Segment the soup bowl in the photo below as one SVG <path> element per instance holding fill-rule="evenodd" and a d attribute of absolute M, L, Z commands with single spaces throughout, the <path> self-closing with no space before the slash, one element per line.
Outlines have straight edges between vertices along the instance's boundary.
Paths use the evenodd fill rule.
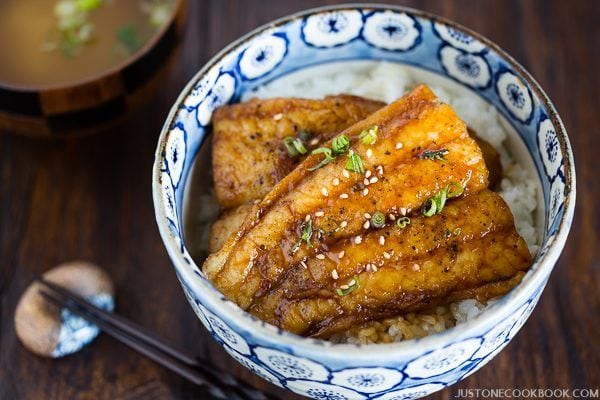
<path fill-rule="evenodd" d="M 159 230 L 186 296 L 201 322 L 229 354 L 254 373 L 275 384 L 305 396 L 332 399 L 395 399 L 421 397 L 455 383 L 480 368 L 498 354 L 517 333 L 533 310 L 565 243 L 572 220 L 575 200 L 575 172 L 569 140 L 559 116 L 543 90 L 521 66 L 495 44 L 478 34 L 451 21 L 424 12 L 388 5 L 348 5 L 313 9 L 282 18 L 259 28 L 229 45 L 203 67 L 182 92 L 170 113 L 160 136 L 153 171 L 153 197 Z M 540 246 L 531 269 L 520 284 L 478 316 L 443 332 L 418 339 L 388 344 L 353 345 L 301 337 L 276 328 L 252 316 L 224 297 L 201 272 L 201 259 L 191 256 L 188 235 L 184 235 L 184 214 L 186 201 L 201 201 L 189 195 L 194 163 L 208 164 L 211 114 L 216 107 L 239 100 L 243 94 L 273 80 L 313 66 L 348 60 L 382 60 L 403 64 L 475 94 L 496 108 L 508 124 L 515 153 L 535 178 L 539 189 L 537 224 L 540 231 Z"/>
<path fill-rule="evenodd" d="M 186 0 L 174 0 L 172 10 L 165 25 L 155 32 L 139 49 L 113 65 L 88 76 L 59 83 L 31 83 L 26 80 L 18 83 L 0 80 L 0 133 L 25 134 L 29 136 L 51 138 L 70 136 L 77 136 L 105 131 L 118 123 L 129 111 L 137 109 L 144 104 L 161 85 L 175 58 L 176 49 L 185 27 Z M 116 2 L 113 6 L 118 11 L 122 4 Z M 83 52 L 80 57 L 87 56 Z"/>

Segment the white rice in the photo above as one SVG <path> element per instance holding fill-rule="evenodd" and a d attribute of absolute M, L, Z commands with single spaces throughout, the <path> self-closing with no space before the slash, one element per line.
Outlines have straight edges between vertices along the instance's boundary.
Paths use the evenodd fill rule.
<path fill-rule="evenodd" d="M 348 63 L 342 68 L 338 66 L 322 66 L 314 69 L 314 73 L 293 74 L 262 86 L 253 91 L 244 93 L 242 101 L 251 98 L 292 97 L 315 98 L 344 93 L 356 95 L 389 103 L 401 97 L 411 89 L 421 82 L 416 79 L 413 70 L 397 64 L 383 62 L 366 64 L 358 62 Z M 501 117 L 495 107 L 476 95 L 463 90 L 458 93 L 438 78 L 429 85 L 439 98 L 452 106 L 459 116 L 481 137 L 492 145 L 500 153 L 504 174 L 499 193 L 508 204 L 515 217 L 517 231 L 525 240 L 532 254 L 537 254 L 539 235 L 536 229 L 534 217 L 537 201 L 536 184 L 525 168 L 515 162 L 506 145 L 508 135 L 501 121 Z M 335 336 L 331 339 L 336 342 L 361 343 L 392 342 L 420 337 L 441 331 L 457 324 L 473 318 L 486 309 L 493 301 L 484 304 L 472 299 L 457 302 L 425 312 L 409 314 L 367 324 Z"/>

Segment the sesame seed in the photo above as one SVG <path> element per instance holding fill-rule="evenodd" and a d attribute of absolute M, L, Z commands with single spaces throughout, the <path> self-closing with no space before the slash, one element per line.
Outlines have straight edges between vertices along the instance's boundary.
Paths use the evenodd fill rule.
<path fill-rule="evenodd" d="M 324 187 L 321 190 L 321 194 L 322 192 L 323 196 L 327 197 L 329 193 L 328 194 L 328 190 Z"/>
<path fill-rule="evenodd" d="M 304 262 L 306 261 L 302 261 L 300 262 L 302 266 L 306 269 L 307 269 L 307 264 Z"/>
<path fill-rule="evenodd" d="M 372 177 L 369 181 L 369 183 L 373 184 L 374 183 L 378 182 L 378 178 L 374 176 L 375 177 Z"/>
<path fill-rule="evenodd" d="M 329 250 L 328 246 L 324 243 L 322 243 L 321 246 L 323 249 L 323 250 L 328 251 L 329 251 Z"/>
<path fill-rule="evenodd" d="M 384 166 L 379 166 L 377 169 L 377 170 L 379 174 L 379 175 L 383 175 L 384 172 L 383 167 Z"/>
<path fill-rule="evenodd" d="M 363 181 L 363 183 L 366 187 L 367 186 L 369 185 L 369 181 L 366 177 Z"/>
<path fill-rule="evenodd" d="M 348 225 L 347 221 L 343 220 L 345 221 L 343 221 L 340 223 L 340 227 L 343 228 L 347 226 Z"/>
<path fill-rule="evenodd" d="M 340 182 L 338 178 L 334 178 L 333 182 L 333 186 L 338 186 Z"/>
<path fill-rule="evenodd" d="M 348 198 L 348 194 L 344 193 L 343 193 L 338 196 L 342 199 L 346 199 Z"/>
<path fill-rule="evenodd" d="M 253 200 L 255 201 L 253 202 L 255 205 L 260 203 L 262 201 L 259 199 L 255 199 L 257 200 Z"/>
<path fill-rule="evenodd" d="M 365 188 L 362 193 L 363 197 L 364 196 L 368 195 L 369 191 L 369 189 L 367 188 Z"/>
<path fill-rule="evenodd" d="M 315 145 L 319 143 L 319 139 L 317 138 L 315 138 L 310 141 L 310 145 Z"/>
<path fill-rule="evenodd" d="M 307 215 L 306 214 L 305 219 L 306 222 L 310 221 L 311 217 L 311 215 Z"/>
<path fill-rule="evenodd" d="M 390 255 L 388 252 L 384 252 L 383 254 L 384 258 L 389 259 L 390 259 L 391 256 Z"/>
<path fill-rule="evenodd" d="M 400 213 L 404 216 L 406 215 L 407 211 L 407 209 L 403 207 L 401 208 L 400 209 Z"/>
<path fill-rule="evenodd" d="M 370 272 L 371 270 L 371 264 L 367 263 L 369 264 L 366 264 L 365 268 L 367 272 Z"/>
<path fill-rule="evenodd" d="M 341 250 L 338 254 L 338 258 L 340 259 L 344 257 L 345 253 L 346 252 L 342 250 L 342 252 Z"/>
<path fill-rule="evenodd" d="M 419 264 L 415 263 L 412 267 L 413 271 L 419 271 L 420 269 L 420 268 Z"/>
<path fill-rule="evenodd" d="M 336 269 L 334 269 L 331 271 L 331 275 L 334 280 L 337 280 L 339 277 L 338 273 Z"/>
<path fill-rule="evenodd" d="M 355 279 L 353 279 L 347 284 L 350 286 L 354 286 L 356 283 Z"/>
<path fill-rule="evenodd" d="M 403 146 L 404 145 L 400 142 L 398 142 L 395 147 L 395 149 L 401 149 Z"/>
<path fill-rule="evenodd" d="M 342 286 L 341 284 L 340 289 L 345 290 L 349 289 L 349 286 L 345 284 L 343 285 Z"/>
<path fill-rule="evenodd" d="M 365 174 L 365 177 L 368 178 L 372 175 L 372 172 L 369 170 L 367 170 Z"/>
<path fill-rule="evenodd" d="M 379 241 L 380 245 L 382 245 L 382 247 L 385 243 L 385 238 L 382 234 L 382 236 L 380 236 Z"/>
<path fill-rule="evenodd" d="M 320 260 L 324 260 L 325 259 L 325 255 L 321 254 L 317 254 L 316 257 L 316 258 Z"/>
<path fill-rule="evenodd" d="M 371 158 L 373 154 L 372 149 L 367 149 L 366 154 L 366 156 L 370 158 L 370 156 Z"/>
<path fill-rule="evenodd" d="M 318 211 L 314 213 L 315 217 L 320 217 L 324 216 L 324 212 L 322 211 Z"/>
<path fill-rule="evenodd" d="M 395 215 L 390 213 L 388 216 L 391 221 L 395 221 L 396 219 Z"/>
<path fill-rule="evenodd" d="M 275 114 L 273 117 L 273 119 L 277 121 L 277 120 L 281 120 L 283 118 L 283 114 L 281 113 L 277 113 L 279 114 Z"/>
<path fill-rule="evenodd" d="M 370 223 L 371 222 L 367 221 L 363 224 L 363 228 L 365 229 L 369 229 L 370 225 Z"/>
<path fill-rule="evenodd" d="M 364 218 L 366 219 L 370 219 L 371 217 L 372 216 L 368 213 L 364 213 Z"/>
<path fill-rule="evenodd" d="M 362 238 L 360 235 L 355 237 L 355 242 L 356 244 L 360 244 L 362 242 Z"/>
<path fill-rule="evenodd" d="M 350 175 L 348 171 L 344 169 L 342 173 L 342 175 L 346 178 L 350 178 Z"/>
<path fill-rule="evenodd" d="M 372 268 L 373 272 L 377 272 L 378 268 L 375 264 L 372 264 Z"/>

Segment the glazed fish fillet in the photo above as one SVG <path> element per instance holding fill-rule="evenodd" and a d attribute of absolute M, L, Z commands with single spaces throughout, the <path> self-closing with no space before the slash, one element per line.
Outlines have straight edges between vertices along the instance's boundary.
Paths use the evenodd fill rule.
<path fill-rule="evenodd" d="M 371 114 L 377 107 L 382 108 L 383 104 L 352 96 L 334 96 L 321 101 L 294 99 L 252 100 L 251 106 L 245 104 L 224 107 L 229 108 L 228 112 L 218 111 L 215 124 L 220 127 L 220 135 L 226 139 L 215 141 L 217 148 L 212 150 L 221 160 L 230 145 L 227 140 L 234 141 L 238 135 L 236 129 L 245 124 L 237 119 L 254 119 L 259 120 L 265 117 L 262 109 L 272 103 L 278 104 L 281 110 L 286 102 L 290 104 L 310 104 L 312 108 L 302 108 L 302 119 L 292 113 L 292 118 L 297 121 L 291 133 L 288 118 L 274 121 L 269 113 L 268 117 L 270 132 L 288 132 L 293 135 L 297 131 L 312 131 L 311 140 L 325 141 L 332 137 L 332 132 L 337 132 L 348 126 L 348 122 L 342 119 L 345 115 L 353 123 L 364 112 Z M 265 135 L 246 142 L 243 146 L 238 143 L 236 145 L 243 154 L 253 154 L 255 159 L 261 159 L 260 168 L 246 170 L 241 182 L 236 174 L 230 175 L 224 172 L 219 175 L 230 182 L 220 180 L 221 185 L 240 188 L 238 194 L 247 198 L 254 196 L 264 197 L 260 193 L 266 192 L 296 165 L 299 160 L 291 158 L 285 151 L 273 153 L 272 149 L 281 147 L 281 138 L 265 140 Z M 251 203 L 246 203 L 225 210 L 211 226 L 209 244 L 209 251 L 213 253 L 221 249 L 227 239 L 240 227 L 251 208 Z M 492 145 L 482 139 L 472 130 L 468 128 L 468 133 L 477 143 L 482 151 L 483 157 L 489 172 L 489 188 L 498 187 L 502 177 L 502 168 L 499 155 Z M 344 110 L 355 110 L 350 113 L 336 113 L 341 118 L 333 119 L 318 106 L 328 107 L 333 101 L 341 106 L 345 106 Z M 230 164 L 218 163 L 221 169 L 228 168 L 232 169 L 240 163 L 240 158 Z M 328 117 L 328 123 L 323 125 L 323 117 Z M 264 176 L 270 176 L 268 184 L 264 180 Z M 262 187 L 255 188 L 256 181 Z M 325 132 L 324 127 L 332 128 Z M 213 163 L 217 164 L 216 158 Z"/>
<path fill-rule="evenodd" d="M 339 95 L 317 100 L 290 98 L 269 99 L 265 100 L 253 99 L 247 102 L 221 107 L 216 110 L 213 116 L 212 163 L 216 196 L 223 208 L 231 208 L 263 197 L 299 163 L 300 159 L 290 157 L 281 142 L 285 137 L 296 136 L 302 131 L 312 135 L 306 146 L 310 149 L 319 145 L 318 141 L 326 141 L 342 130 L 361 120 L 382 107 L 384 103 L 373 101 L 350 95 Z"/>
<path fill-rule="evenodd" d="M 512 214 L 500 196 L 486 189 L 478 193 L 452 201 L 444 208 L 442 213 L 429 217 L 421 215 L 412 218 L 410 224 L 403 229 L 391 224 L 381 229 L 365 232 L 359 244 L 350 239 L 340 240 L 321 253 L 326 257 L 309 256 L 302 265 L 291 266 L 280 285 L 253 303 L 249 310 L 261 319 L 289 331 L 304 335 L 325 337 L 365 322 L 429 308 L 460 299 L 473 298 L 483 301 L 506 293 L 518 282 L 531 264 L 531 257 L 524 241 L 516 232 Z M 355 289 L 344 295 L 337 291 L 343 284 Z"/>
<path fill-rule="evenodd" d="M 323 160 L 323 154 L 310 155 L 272 189 L 261 202 L 254 206 L 238 231 L 227 240 L 222 249 L 210 256 L 203 265 L 204 272 L 220 291 L 245 309 L 250 309 L 277 288 L 291 271 L 341 241 L 360 241 L 363 234 L 370 231 L 363 217 L 365 213 L 378 211 L 396 218 L 417 209 L 450 185 L 461 185 L 461 196 L 479 192 L 488 186 L 488 173 L 479 148 L 473 139 L 468 136 L 466 126 L 448 105 L 441 103 L 426 86 L 420 86 L 401 99 L 383 108 L 345 130 L 344 134 L 350 138 L 350 149 L 364 164 L 364 173 L 350 172 L 346 169 L 350 153 L 341 155 L 320 168 L 316 168 Z M 378 132 L 376 143 L 366 144 L 358 138 L 362 133 L 375 127 Z M 306 244 L 300 240 L 308 220 L 314 234 Z M 422 155 L 443 151 L 443 160 L 430 159 Z"/>
<path fill-rule="evenodd" d="M 210 226 L 209 245 L 209 252 L 213 253 L 221 249 L 229 237 L 238 230 L 252 209 L 252 204 L 243 204 L 229 210 L 225 210 L 214 223 Z"/>

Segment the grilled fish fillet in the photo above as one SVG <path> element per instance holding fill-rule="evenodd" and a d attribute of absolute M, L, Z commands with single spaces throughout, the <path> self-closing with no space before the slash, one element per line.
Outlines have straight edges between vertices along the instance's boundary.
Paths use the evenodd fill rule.
<path fill-rule="evenodd" d="M 222 249 L 210 256 L 203 265 L 203 271 L 221 292 L 245 309 L 249 309 L 263 297 L 278 287 L 287 274 L 309 257 L 314 257 L 324 247 L 332 246 L 339 241 L 360 237 L 365 231 L 363 213 L 376 211 L 397 215 L 419 209 L 427 200 L 451 184 L 460 182 L 464 187 L 463 196 L 483 190 L 488 184 L 488 173 L 479 148 L 473 139 L 468 136 L 466 126 L 448 105 L 441 103 L 426 86 L 420 86 L 401 99 L 383 108 L 345 130 L 344 134 L 350 138 L 352 150 L 360 156 L 370 176 L 352 172 L 344 176 L 348 155 L 340 156 L 321 168 L 309 171 L 323 160 L 322 154 L 310 155 L 272 189 L 259 204 L 254 206 L 238 231 L 228 239 Z M 297 247 L 306 215 L 310 215 L 314 232 L 326 232 L 322 237 Z M 375 126 L 379 129 L 378 138 L 374 144 L 368 146 L 359 140 L 360 133 Z M 443 162 L 422 158 L 423 151 L 449 150 Z"/>
<path fill-rule="evenodd" d="M 282 144 L 282 139 L 288 136 L 296 136 L 302 131 L 310 133 L 312 137 L 320 141 L 326 141 L 342 130 L 361 120 L 382 107 L 384 103 L 348 95 L 339 95 L 317 100 L 290 98 L 280 98 L 263 100 L 255 99 L 242 103 L 220 107 L 213 114 L 212 164 L 216 196 L 223 208 L 232 208 L 256 199 L 261 199 L 284 177 L 298 164 L 299 159 L 290 157 Z M 306 145 L 309 149 L 319 144 Z"/>
<path fill-rule="evenodd" d="M 229 186 L 238 188 L 238 192 L 232 195 L 252 200 L 250 197 L 262 198 L 261 193 L 266 192 L 296 165 L 299 160 L 290 158 L 286 152 L 278 152 L 279 156 L 274 156 L 272 149 L 281 146 L 281 138 L 265 140 L 264 134 L 244 143 L 243 147 L 238 141 L 241 137 L 236 129 L 241 129 L 246 124 L 237 119 L 256 120 L 266 119 L 272 132 L 287 132 L 294 135 L 296 130 L 313 131 L 312 138 L 324 141 L 331 137 L 331 133 L 341 131 L 352 123 L 364 113 L 370 113 L 378 107 L 383 107 L 383 103 L 372 102 L 359 97 L 342 95 L 329 97 L 322 101 L 295 99 L 251 100 L 250 105 L 246 103 L 233 106 L 225 106 L 227 111 L 216 111 L 215 125 L 219 128 L 221 139 L 217 141 L 212 153 L 217 155 L 212 161 L 221 168 L 235 169 L 240 163 L 240 157 L 228 165 L 221 161 L 231 145 L 227 140 L 237 142 L 240 154 L 253 154 L 255 159 L 261 159 L 260 168 L 246 170 L 242 176 L 243 181 L 238 180 L 237 174 L 228 174 L 224 171 L 218 175 L 217 181 L 221 187 Z M 246 203 L 224 211 L 211 226 L 208 250 L 212 253 L 221 249 L 227 239 L 240 227 L 251 208 L 251 203 Z M 492 145 L 478 136 L 475 131 L 468 129 L 468 133 L 477 143 L 482 151 L 483 157 L 489 172 L 489 188 L 498 187 L 502 177 L 502 168 L 499 155 Z M 303 108 L 301 118 L 293 112 L 291 117 L 296 121 L 294 132 L 289 132 L 289 122 L 288 118 L 274 121 L 270 113 L 265 116 L 264 109 L 272 106 L 276 103 L 281 109 L 294 109 L 295 104 L 311 104 L 311 108 Z M 352 113 L 342 114 L 336 108 L 338 119 L 331 119 L 329 113 L 324 113 L 322 107 L 331 106 L 333 101 L 347 110 L 353 110 Z M 349 122 L 342 119 L 345 115 L 351 118 Z M 271 177 L 268 183 L 264 181 L 264 176 Z M 324 118 L 328 119 L 328 123 L 323 125 Z M 261 187 L 255 189 L 256 181 Z M 324 131 L 326 127 L 331 129 Z"/>
<path fill-rule="evenodd" d="M 213 253 L 221 249 L 227 240 L 242 224 L 252 209 L 252 203 L 248 204 L 243 204 L 229 210 L 225 210 L 214 223 L 210 226 L 209 245 L 209 252 Z"/>
<path fill-rule="evenodd" d="M 503 170 L 499 153 L 490 143 L 478 136 L 476 132 L 469 128 L 468 130 L 469 134 L 478 144 L 481 150 L 487 167 L 489 172 L 489 187 L 492 189 L 498 188 L 503 176 Z"/>
<path fill-rule="evenodd" d="M 394 224 L 364 233 L 359 245 L 350 239 L 341 240 L 330 246 L 322 259 L 312 255 L 303 262 L 305 266 L 295 265 L 288 270 L 283 281 L 278 287 L 254 302 L 249 311 L 263 320 L 289 331 L 304 335 L 324 337 L 371 320 L 386 318 L 408 312 L 421 310 L 460 299 L 471 298 L 486 300 L 506 293 L 518 282 L 531 264 L 531 257 L 524 241 L 516 232 L 513 217 L 506 203 L 496 193 L 486 190 L 452 201 L 443 209 L 443 213 L 429 217 L 421 215 L 412 218 L 410 225 L 402 229 Z M 347 285 L 354 280 L 356 288 L 345 296 L 336 292 L 343 285 Z"/>

